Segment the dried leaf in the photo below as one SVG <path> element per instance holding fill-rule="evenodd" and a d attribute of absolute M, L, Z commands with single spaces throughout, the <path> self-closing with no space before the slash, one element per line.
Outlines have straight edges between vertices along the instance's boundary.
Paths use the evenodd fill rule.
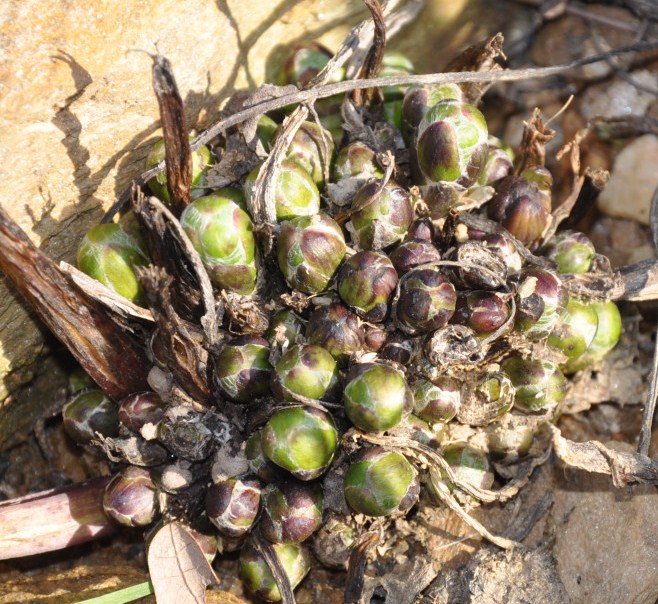
<path fill-rule="evenodd" d="M 205 603 L 206 586 L 220 582 L 193 536 L 183 527 L 176 523 L 167 523 L 158 530 L 150 541 L 147 558 L 150 576 L 158 604 L 196 604 Z"/>

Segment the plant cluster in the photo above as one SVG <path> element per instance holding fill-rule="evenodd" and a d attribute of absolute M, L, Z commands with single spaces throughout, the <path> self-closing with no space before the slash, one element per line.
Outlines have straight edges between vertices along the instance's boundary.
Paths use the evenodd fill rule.
<path fill-rule="evenodd" d="M 151 392 L 138 392 L 115 402 L 100 390 L 80 390 L 64 408 L 65 429 L 78 443 L 98 446 L 123 467 L 107 487 L 103 504 L 108 515 L 122 525 L 150 528 L 161 517 L 187 524 L 208 553 L 240 551 L 241 575 L 248 589 L 268 601 L 279 601 L 281 568 L 294 589 L 311 564 L 308 542 L 322 563 L 343 566 L 364 528 L 375 521 L 405 514 L 424 496 L 463 506 L 495 499 L 494 468 L 511 467 L 529 457 L 540 427 L 557 419 L 572 374 L 601 360 L 618 342 L 621 318 L 613 301 L 593 298 L 572 285 L 578 278 L 609 274 L 609 267 L 583 233 L 557 229 L 551 177 L 542 160 L 547 131 L 537 116 L 529 122 L 519 154 L 491 135 L 477 104 L 483 91 L 460 85 L 385 87 L 368 102 L 332 97 L 316 103 L 318 119 L 301 122 L 271 180 L 277 224 L 264 225 L 258 212 L 261 164 L 244 166 L 227 186 L 215 187 L 218 170 L 243 132 L 239 131 L 191 152 L 191 191 L 184 208 L 172 203 L 172 185 L 163 174 L 153 178 L 147 187 L 162 203 L 135 195 L 135 217 L 93 228 L 80 244 L 78 267 L 124 298 L 152 310 L 157 325 L 150 334 Z M 295 49 L 282 70 L 281 83 L 307 84 L 333 56 L 316 43 Z M 263 158 L 285 132 L 282 113 L 261 116 L 252 139 Z M 151 207 L 177 222 L 177 238 L 155 237 L 145 217 Z M 203 287 L 188 287 L 210 282 L 216 331 L 210 341 L 204 337 Z M 412 72 L 410 62 L 394 52 L 381 60 L 381 76 Z M 151 167 L 165 157 L 166 142 L 155 145 L 146 163 Z M 272 547 L 280 568 L 266 561 L 262 547 Z"/>

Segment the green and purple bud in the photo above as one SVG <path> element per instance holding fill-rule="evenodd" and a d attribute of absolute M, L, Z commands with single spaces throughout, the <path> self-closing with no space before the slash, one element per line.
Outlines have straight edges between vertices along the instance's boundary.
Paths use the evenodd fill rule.
<path fill-rule="evenodd" d="M 321 485 L 316 483 L 303 483 L 295 481 L 286 481 L 279 484 L 268 485 L 263 494 L 263 513 L 260 522 L 260 528 L 264 537 L 274 543 L 300 543 L 310 537 L 322 525 L 323 507 L 323 493 Z"/>
<path fill-rule="evenodd" d="M 454 286 L 440 268 L 436 267 L 429 268 L 416 268 L 405 274 L 400 280 L 399 295 L 396 308 L 396 318 L 402 329 L 411 333 L 427 333 L 438 329 L 446 325 L 452 316 L 455 310 L 457 294 Z"/>
<path fill-rule="evenodd" d="M 286 281 L 290 287 L 309 294 L 319 293 L 326 289 L 345 256 L 346 248 L 345 240 L 340 226 L 331 218 L 322 214 L 311 216 L 302 216 L 283 223 L 278 238 L 278 249 L 277 256 L 279 267 Z"/>
<path fill-rule="evenodd" d="M 486 455 L 483 451 L 467 443 L 454 443 L 446 446 L 442 451 L 441 454 L 452 470 L 455 476 L 455 479 L 480 489 L 490 489 L 493 485 L 494 479 L 494 475 Z M 442 473 L 445 480 L 448 480 L 447 475 Z"/>
<path fill-rule="evenodd" d="M 512 174 L 513 169 L 514 153 L 510 147 L 495 137 L 490 136 L 487 146 L 487 150 L 485 164 L 482 172 L 478 180 L 481 185 L 491 185 Z"/>
<path fill-rule="evenodd" d="M 404 373 L 388 365 L 372 363 L 355 364 L 347 374 L 343 397 L 346 415 L 356 427 L 366 432 L 379 432 L 388 430 L 396 425 L 411 413 L 414 402 L 412 392 L 406 382 Z"/>
<path fill-rule="evenodd" d="M 524 412 L 537 413 L 553 413 L 566 394 L 568 382 L 556 364 L 548 360 L 534 360 L 515 355 L 505 360 L 501 366 L 501 370 L 509 376 L 515 388 L 515 408 Z"/>
<path fill-rule="evenodd" d="M 237 338 L 228 343 L 219 354 L 215 366 L 215 377 L 220 390 L 225 396 L 234 401 L 244 403 L 269 394 L 270 375 L 272 367 L 269 361 L 270 348 L 268 341 L 257 335 L 245 335 Z"/>
<path fill-rule="evenodd" d="M 410 338 L 408 334 L 397 330 L 388 333 L 387 337 L 379 352 L 379 358 L 389 360 L 404 366 L 409 365 L 418 352 L 418 347 L 413 338 Z"/>
<path fill-rule="evenodd" d="M 258 430 L 247 439 L 245 447 L 245 454 L 250 471 L 264 482 L 267 483 L 283 480 L 286 476 L 285 472 L 278 466 L 268 459 L 262 448 L 262 430 Z"/>
<path fill-rule="evenodd" d="M 158 508 L 157 489 L 148 470 L 135 466 L 128 466 L 115 475 L 105 488 L 102 504 L 107 516 L 121 525 L 132 527 L 143 527 L 149 525 L 155 518 L 159 510 Z"/>
<path fill-rule="evenodd" d="M 566 304 L 567 294 L 562 285 L 561 279 L 551 271 L 534 267 L 525 269 L 520 274 L 515 298 L 516 304 L 515 328 L 531 341 L 537 341 L 547 338 L 556 326 L 560 313 Z"/>
<path fill-rule="evenodd" d="M 85 445 L 98 438 L 97 433 L 107 437 L 117 436 L 119 432 L 119 407 L 100 390 L 90 390 L 78 394 L 65 404 L 62 411 L 64 430 L 75 442 Z"/>
<path fill-rule="evenodd" d="M 594 246 L 587 236 L 580 232 L 570 230 L 566 230 L 556 234 L 541 251 L 543 255 L 554 261 L 557 266 L 557 271 L 562 274 L 574 274 L 585 273 L 589 271 L 595 254 L 595 250 Z"/>
<path fill-rule="evenodd" d="M 336 361 L 329 351 L 317 345 L 310 344 L 294 345 L 279 359 L 271 373 L 271 385 L 272 391 L 280 400 L 295 401 L 297 397 L 319 400 L 333 397 L 338 384 L 338 370 Z"/>
<path fill-rule="evenodd" d="M 381 322 L 387 317 L 389 309 L 389 303 L 395 291 L 398 281 L 397 273 L 390 259 L 383 252 L 363 251 L 355 254 L 346 261 L 340 270 L 337 277 L 337 287 L 340 298 L 362 318 L 366 321 Z"/>
<path fill-rule="evenodd" d="M 550 187 L 552 183 L 552 178 L 549 172 L 544 168 L 537 166 L 523 172 L 521 176 L 509 176 L 500 182 L 496 194 L 488 204 L 488 213 L 489 217 L 499 223 L 526 246 L 530 246 L 539 239 L 551 220 L 551 202 Z"/>
<path fill-rule="evenodd" d="M 330 304 L 332 305 L 318 307 L 311 315 L 306 330 L 306 336 L 309 342 L 326 350 L 338 361 L 345 361 L 358 352 L 362 350 L 365 336 L 363 328 L 357 316 L 341 304 Z"/>
<path fill-rule="evenodd" d="M 430 218 L 419 218 L 412 221 L 405 236 L 405 241 L 420 241 L 433 243 L 437 235 L 435 226 Z"/>
<path fill-rule="evenodd" d="M 276 411 L 262 429 L 261 438 L 262 449 L 268 459 L 300 480 L 312 480 L 325 472 L 332 462 L 338 442 L 338 434 L 330 415 L 318 409 L 309 407 L 294 407 Z"/>
<path fill-rule="evenodd" d="M 341 149 L 336 158 L 333 168 L 333 177 L 335 181 L 351 178 L 361 179 L 363 185 L 368 180 L 375 178 L 380 179 L 384 177 L 384 172 L 377 162 L 375 152 L 371 147 L 360 141 L 354 141 Z"/>
<path fill-rule="evenodd" d="M 287 341 L 289 345 L 294 345 L 300 337 L 304 337 L 305 325 L 303 320 L 291 310 L 287 309 L 283 309 L 276 312 L 272 318 L 266 335 L 271 344 L 280 343 Z"/>
<path fill-rule="evenodd" d="M 361 449 L 347 470 L 344 480 L 345 497 L 350 508 L 356 512 L 371 516 L 386 516 L 408 511 L 418 500 L 420 486 L 416 470 L 403 455 L 376 447 Z"/>
<path fill-rule="evenodd" d="M 191 199 L 193 200 L 203 196 L 207 193 L 207 180 L 206 178 L 207 168 L 215 163 L 211 153 L 206 146 L 201 146 L 197 150 L 192 152 L 192 164 Z M 163 171 L 149 180 L 147 184 L 154 195 L 166 203 L 170 202 L 169 192 L 167 186 L 166 173 Z M 149 169 L 157 165 L 160 161 L 165 159 L 165 150 L 164 141 L 160 140 L 154 144 L 149 154 L 146 159 L 146 169 Z M 190 136 L 190 140 L 194 137 Z"/>
<path fill-rule="evenodd" d="M 265 560 L 255 547 L 251 541 L 247 540 L 240 553 L 240 576 L 244 584 L 250 592 L 268 602 L 278 602 L 282 599 L 274 578 Z M 299 584 L 311 568 L 311 554 L 298 543 L 273 544 L 274 551 L 286 574 L 293 589 Z"/>
<path fill-rule="evenodd" d="M 210 195 L 197 199 L 185 208 L 180 218 L 181 225 L 199 254 L 211 280 L 220 288 L 240 294 L 252 294 L 256 281 L 255 244 L 252 221 L 249 216 L 233 199 L 234 194 L 225 194 L 220 190 Z"/>
<path fill-rule="evenodd" d="M 290 220 L 300 216 L 310 216 L 318 213 L 320 209 L 320 196 L 317 186 L 309 172 L 297 161 L 290 159 L 286 159 L 281 162 L 281 166 L 276 183 L 274 196 L 276 217 L 278 221 Z M 251 199 L 261 165 L 258 165 L 250 172 L 245 181 L 244 186 L 245 198 Z"/>
<path fill-rule="evenodd" d="M 296 84 L 303 88 L 328 64 L 329 60 L 333 57 L 333 53 L 322 45 L 316 42 L 308 42 L 294 48 L 286 60 L 279 77 L 279 83 L 283 85 L 288 84 Z M 332 75 L 328 82 L 336 82 L 341 81 L 344 77 L 344 70 L 341 68 Z"/>
<path fill-rule="evenodd" d="M 138 304 L 143 302 L 143 291 L 135 273 L 135 267 L 145 266 L 150 263 L 149 255 L 145 244 L 138 232 L 128 231 L 118 224 L 101 224 L 92 228 L 85 236 L 80 244 L 77 254 L 77 265 L 80 270 L 118 294 Z"/>
<path fill-rule="evenodd" d="M 359 189 L 351 205 L 351 225 L 350 229 L 354 243 L 364 250 L 377 250 L 386 248 L 402 240 L 413 219 L 413 208 L 410 193 L 390 180 L 382 189 L 379 181 L 371 181 Z"/>
<path fill-rule="evenodd" d="M 296 132 L 286 154 L 286 159 L 296 161 L 311 176 L 318 189 L 322 189 L 325 182 L 325 168 L 329 170 L 334 151 L 334 143 L 330 132 L 315 122 L 304 121 Z M 277 132 L 274 139 L 276 141 Z"/>
<path fill-rule="evenodd" d="M 411 145 L 418 127 L 430 108 L 441 101 L 449 99 L 453 99 L 458 101 L 462 101 L 462 92 L 460 87 L 455 84 L 444 84 L 446 85 L 428 87 L 416 86 L 410 87 L 405 93 L 402 107 L 401 126 L 402 135 L 407 145 Z"/>
<path fill-rule="evenodd" d="M 457 416 L 461 403 L 461 384 L 457 379 L 447 376 L 443 376 L 432 382 L 422 378 L 417 380 L 412 387 L 414 399 L 414 413 L 423 420 L 432 423 L 447 423 Z"/>
<path fill-rule="evenodd" d="M 431 243 L 427 241 L 408 240 L 399 244 L 389 255 L 390 259 L 400 276 L 419 266 L 440 261 L 441 256 L 437 248 Z"/>
<path fill-rule="evenodd" d="M 118 418 L 121 423 L 132 432 L 139 433 L 144 426 L 148 424 L 155 426 L 161 419 L 166 409 L 166 405 L 156 393 L 147 391 L 132 394 L 124 398 L 120 403 L 118 414 Z"/>
<path fill-rule="evenodd" d="M 431 182 L 445 181 L 458 183 L 466 186 L 474 182 L 480 176 L 486 160 L 488 133 L 485 118 L 478 109 L 471 105 L 455 100 L 443 100 L 428 110 L 419 124 L 416 146 L 418 164 L 423 175 Z"/>
<path fill-rule="evenodd" d="M 497 292 L 485 291 L 474 291 L 458 295 L 455 313 L 450 321 L 454 323 L 467 326 L 480 335 L 488 335 L 501 328 L 510 319 L 511 309 L 508 301 L 509 296 Z"/>
<path fill-rule="evenodd" d="M 206 511 L 209 519 L 223 535 L 230 537 L 241 537 L 252 529 L 258 516 L 261 499 L 261 485 L 258 480 L 251 478 L 245 478 L 233 477 L 213 483 L 207 491 L 205 503 Z"/>

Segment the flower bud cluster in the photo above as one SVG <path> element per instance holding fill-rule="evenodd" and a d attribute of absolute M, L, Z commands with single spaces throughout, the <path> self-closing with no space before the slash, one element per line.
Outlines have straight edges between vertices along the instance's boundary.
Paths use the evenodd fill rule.
<path fill-rule="evenodd" d="M 330 99 L 316 107 L 324 126 L 305 121 L 292 140 L 275 184 L 275 246 L 269 258 L 259 256 L 252 196 L 258 166 L 233 187 L 208 191 L 204 172 L 215 160 L 204 146 L 194 154 L 194 198 L 178 218 L 218 294 L 233 294 L 243 303 L 259 305 L 269 324 L 257 332 L 225 322 L 220 345 L 208 350 L 209 386 L 215 397 L 212 409 L 142 392 L 115 403 L 98 391 L 78 392 L 64 410 L 65 429 L 84 446 L 104 438 L 130 439 L 163 453 L 157 462 L 128 465 L 109 486 L 104 504 L 109 515 L 122 524 L 147 525 L 158 515 L 158 491 L 183 500 L 188 489 L 205 493 L 203 506 L 185 504 L 213 524 L 220 552 L 241 549 L 242 576 L 249 589 L 270 602 L 280 598 L 279 589 L 253 538 L 254 531 L 270 542 L 294 588 L 309 569 L 308 540 L 324 538 L 349 549 L 357 530 L 351 514 L 373 517 L 405 514 L 420 498 L 423 469 L 394 446 L 358 446 L 342 438 L 347 432 L 385 439 L 396 433 L 434 449 L 447 463 L 439 478 L 455 493 L 461 483 L 488 490 L 495 480 L 489 458 L 517 460 L 528 452 L 536 424 L 556 419 L 569 384 L 566 376 L 600 361 L 618 341 L 622 322 L 614 302 L 582 300 L 569 290 L 566 278 L 596 270 L 594 248 L 584 234 L 564 231 L 547 241 L 543 239 L 551 220 L 551 174 L 541 165 L 513 173 L 513 154 L 505 144 L 490 137 L 484 115 L 453 85 L 384 89 L 382 114 L 407 142 L 411 166 L 408 174 L 397 168 L 392 175 L 378 162 L 382 153 L 359 138 L 335 150 Z M 143 301 L 134 268 L 150 262 L 142 239 L 116 225 L 93 228 L 80 247 L 79 267 L 126 298 Z M 472 227 L 454 211 L 438 215 L 435 190 L 492 190 L 481 211 L 484 231 Z M 306 83 L 332 56 L 315 44 L 295 50 L 282 73 L 282 81 Z M 332 507 L 331 525 L 340 527 L 340 539 L 322 532 L 329 495 L 322 485 L 343 483 L 341 519 Z M 258 136 L 267 150 L 277 143 L 278 124 L 267 116 L 259 122 Z M 385 66 L 389 73 L 411 72 L 410 63 L 392 54 Z M 478 437 L 468 442 L 451 438 L 453 426 L 469 426 Z M 149 183 L 151 191 L 167 203 L 160 177 Z M 339 204 L 331 191 L 334 185 L 343 186 Z M 326 558 L 345 560 L 344 552 L 331 552 Z M 163 156 L 159 146 L 151 156 Z"/>

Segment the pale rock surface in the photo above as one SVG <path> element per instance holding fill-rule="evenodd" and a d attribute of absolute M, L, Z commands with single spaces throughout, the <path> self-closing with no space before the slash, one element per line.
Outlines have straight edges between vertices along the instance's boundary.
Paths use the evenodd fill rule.
<path fill-rule="evenodd" d="M 599 197 L 598 202 L 599 209 L 604 213 L 612 217 L 632 219 L 645 224 L 649 224 L 649 215 L 652 197 L 658 185 L 658 137 L 650 134 L 646 134 L 632 142 L 621 151 L 615 160 L 609 183 Z"/>

